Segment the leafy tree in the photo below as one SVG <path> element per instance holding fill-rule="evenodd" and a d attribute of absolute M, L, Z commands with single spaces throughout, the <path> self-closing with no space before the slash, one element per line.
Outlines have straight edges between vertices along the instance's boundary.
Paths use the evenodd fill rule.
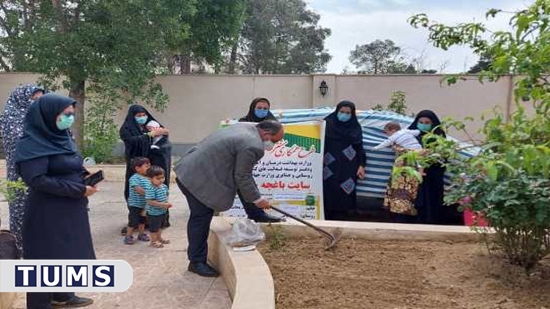
<path fill-rule="evenodd" d="M 95 84 L 112 89 L 123 90 L 122 98 L 128 102 L 139 98 L 148 104 L 162 108 L 167 100 L 160 85 L 153 80 L 157 71 L 157 60 L 159 52 L 170 50 L 182 45 L 188 37 L 189 25 L 186 21 L 196 12 L 194 0 L 177 0 L 157 1 L 139 0 L 127 1 L 105 0 L 74 1 L 60 0 L 10 0 L 0 2 L 0 16 L 4 16 L 0 24 L 5 35 L 0 42 L 0 50 L 5 65 L 11 65 L 10 70 L 43 73 L 45 83 L 50 85 L 59 78 L 64 78 L 62 85 L 79 102 L 75 132 L 78 142 L 81 143 L 87 85 Z"/>
<path fill-rule="evenodd" d="M 489 30 L 483 23 L 463 23 L 453 26 L 430 21 L 425 14 L 416 15 L 408 19 L 413 26 L 428 28 L 430 41 L 436 46 L 445 50 L 452 46 L 468 46 L 479 56 L 490 55 L 491 64 L 479 72 L 479 82 L 493 82 L 510 73 L 520 76 L 514 83 L 515 110 L 509 115 L 497 110 L 491 119 L 484 118 L 485 143 L 480 144 L 479 154 L 471 159 L 457 155 L 464 146 L 436 135 L 426 134 L 428 152 L 419 160 L 430 160 L 444 164 L 454 177 L 453 186 L 446 196 L 447 203 L 460 203 L 463 208 L 469 208 L 487 217 L 496 233 L 495 243 L 509 261 L 530 270 L 543 258 L 550 253 L 550 131 L 550 82 L 547 75 L 550 70 L 550 7 L 547 0 L 537 0 L 526 9 L 511 14 L 510 23 L 512 31 L 494 31 L 490 37 L 484 36 Z M 467 127 L 461 122 L 447 120 L 447 125 L 463 130 Z M 493 18 L 497 15 L 506 13 L 492 8 L 485 16 Z M 454 85 L 462 76 L 448 76 L 447 82 Z M 526 112 L 526 104 L 531 104 L 532 112 Z M 525 97 L 529 103 L 520 100 Z"/>
<path fill-rule="evenodd" d="M 402 91 L 393 91 L 390 98 L 390 102 L 388 105 L 387 109 L 395 112 L 399 114 L 406 115 L 406 108 L 407 110 L 406 101 L 406 93 Z"/>
<path fill-rule="evenodd" d="M 480 72 L 482 71 L 486 71 L 488 70 L 490 65 L 491 65 L 491 57 L 487 54 L 483 54 L 475 65 L 470 68 L 467 73 L 471 74 L 475 74 Z"/>
<path fill-rule="evenodd" d="M 255 0 L 247 2 L 245 17 L 239 41 L 233 46 L 230 58 L 228 72 L 233 73 L 239 65 L 242 73 L 263 74 L 296 74 L 318 72 L 323 72 L 331 57 L 324 48 L 324 41 L 331 33 L 330 29 L 320 27 L 318 23 L 321 16 L 307 9 L 306 4 L 303 0 L 289 0 L 285 1 L 273 0 Z"/>
<path fill-rule="evenodd" d="M 363 71 L 372 74 L 386 74 L 396 68 L 396 62 L 398 67 L 402 63 L 401 48 L 392 41 L 390 40 L 377 40 L 368 44 L 362 45 L 356 45 L 355 50 L 351 51 L 350 58 L 350 62 Z"/>
<path fill-rule="evenodd" d="M 406 115 L 406 108 L 407 110 L 406 101 L 406 93 L 402 91 L 395 91 L 391 93 L 390 101 L 386 108 L 381 104 L 377 104 L 372 108 L 373 110 L 382 111 L 386 110 L 387 111 L 392 111 L 399 114 Z"/>
<path fill-rule="evenodd" d="M 424 52 L 418 57 L 414 58 L 409 61 L 406 60 L 401 48 L 391 40 L 376 40 L 370 43 L 362 45 L 356 45 L 355 49 L 350 54 L 349 61 L 359 69 L 357 73 L 362 74 L 433 74 L 438 71 L 425 69 L 424 64 L 425 56 Z"/>
<path fill-rule="evenodd" d="M 182 45 L 175 48 L 180 52 L 177 54 L 170 54 L 168 60 L 168 65 L 169 71 L 173 74 L 177 72 L 182 74 L 191 73 L 191 63 L 204 64 L 212 65 L 217 73 L 222 66 L 224 59 L 224 54 L 230 50 L 237 40 L 244 20 L 245 6 L 245 0 L 235 0 L 231 1 L 221 0 L 201 0 L 197 6 L 197 12 L 193 15 L 188 17 L 186 22 L 189 24 L 189 35 L 184 41 Z"/>
<path fill-rule="evenodd" d="M 387 74 L 416 74 L 418 73 L 416 69 L 412 64 L 408 64 L 404 62 L 392 62 L 388 65 Z"/>

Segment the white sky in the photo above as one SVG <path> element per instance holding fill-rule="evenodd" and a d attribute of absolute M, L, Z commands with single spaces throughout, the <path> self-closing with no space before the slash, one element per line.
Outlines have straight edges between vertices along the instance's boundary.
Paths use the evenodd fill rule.
<path fill-rule="evenodd" d="M 414 14 L 426 13 L 430 19 L 450 25 L 462 22 L 469 22 L 476 21 L 485 22 L 491 30 L 504 30 L 509 28 L 508 22 L 511 15 L 505 14 L 495 19 L 485 19 L 485 13 L 488 9 L 497 8 L 507 11 L 514 11 L 525 8 L 534 0 L 464 0 L 458 1 L 438 0 L 306 0 L 310 8 L 321 16 L 320 25 L 332 29 L 332 34 L 325 42 L 325 47 L 333 57 L 327 67 L 327 73 L 341 73 L 345 67 L 352 71 L 357 70 L 349 61 L 350 52 L 357 45 L 367 44 L 377 39 L 383 40 L 388 39 L 392 40 L 401 47 L 408 58 L 413 58 L 424 54 L 426 68 L 435 69 L 443 73 L 463 72 L 477 62 L 478 58 L 467 48 L 453 48 L 446 51 L 435 48 L 427 41 L 428 33 L 426 29 L 415 29 L 407 23 L 407 19 Z"/>

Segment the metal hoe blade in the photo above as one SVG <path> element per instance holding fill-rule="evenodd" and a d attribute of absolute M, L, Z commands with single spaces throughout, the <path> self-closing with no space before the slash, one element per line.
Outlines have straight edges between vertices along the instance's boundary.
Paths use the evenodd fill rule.
<path fill-rule="evenodd" d="M 336 236 L 331 233 L 316 226 L 287 212 L 273 206 L 270 208 L 278 212 L 299 222 L 313 229 L 323 236 L 327 241 L 327 245 L 325 249 L 329 250 L 334 247 L 339 239 L 339 235 L 342 233 L 336 233 L 337 235 Z"/>

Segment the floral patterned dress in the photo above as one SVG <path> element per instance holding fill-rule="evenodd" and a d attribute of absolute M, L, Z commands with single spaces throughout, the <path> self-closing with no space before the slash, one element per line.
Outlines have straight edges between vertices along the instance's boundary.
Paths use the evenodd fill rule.
<path fill-rule="evenodd" d="M 394 178 L 393 174 L 388 183 L 388 187 L 386 191 L 384 202 L 384 207 L 393 213 L 414 216 L 418 215 L 415 206 L 415 204 L 420 183 L 418 179 L 412 176 L 406 175 L 401 175 Z M 407 150 L 397 147 L 395 147 L 397 157 L 403 155 Z M 400 160 L 396 160 L 393 168 L 403 166 L 404 162 Z"/>
<path fill-rule="evenodd" d="M 0 130 L 2 135 L 3 147 L 6 158 L 7 180 L 12 181 L 17 181 L 20 177 L 17 172 L 15 167 L 14 154 L 20 139 L 23 134 L 24 122 L 25 116 L 32 102 L 30 97 L 38 90 L 44 90 L 36 86 L 27 84 L 15 88 L 9 97 L 2 115 L 0 119 Z M 24 215 L 24 206 L 27 199 L 27 192 L 24 190 L 18 190 L 13 193 L 13 199 L 8 202 L 9 206 L 10 222 L 10 231 L 16 236 L 18 249 L 22 249 L 22 227 Z"/>

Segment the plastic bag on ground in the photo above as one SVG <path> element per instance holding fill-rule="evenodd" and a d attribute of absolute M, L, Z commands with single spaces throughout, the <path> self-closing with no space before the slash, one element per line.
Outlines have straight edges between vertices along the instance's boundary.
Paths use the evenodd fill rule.
<path fill-rule="evenodd" d="M 233 223 L 232 228 L 231 234 L 227 238 L 227 244 L 233 248 L 237 247 L 241 247 L 254 246 L 265 239 L 265 235 L 264 233 L 258 224 L 246 218 L 239 218 Z"/>
<path fill-rule="evenodd" d="M 92 166 L 96 165 L 95 159 L 92 157 L 87 157 L 83 160 L 83 164 L 86 166 Z"/>

